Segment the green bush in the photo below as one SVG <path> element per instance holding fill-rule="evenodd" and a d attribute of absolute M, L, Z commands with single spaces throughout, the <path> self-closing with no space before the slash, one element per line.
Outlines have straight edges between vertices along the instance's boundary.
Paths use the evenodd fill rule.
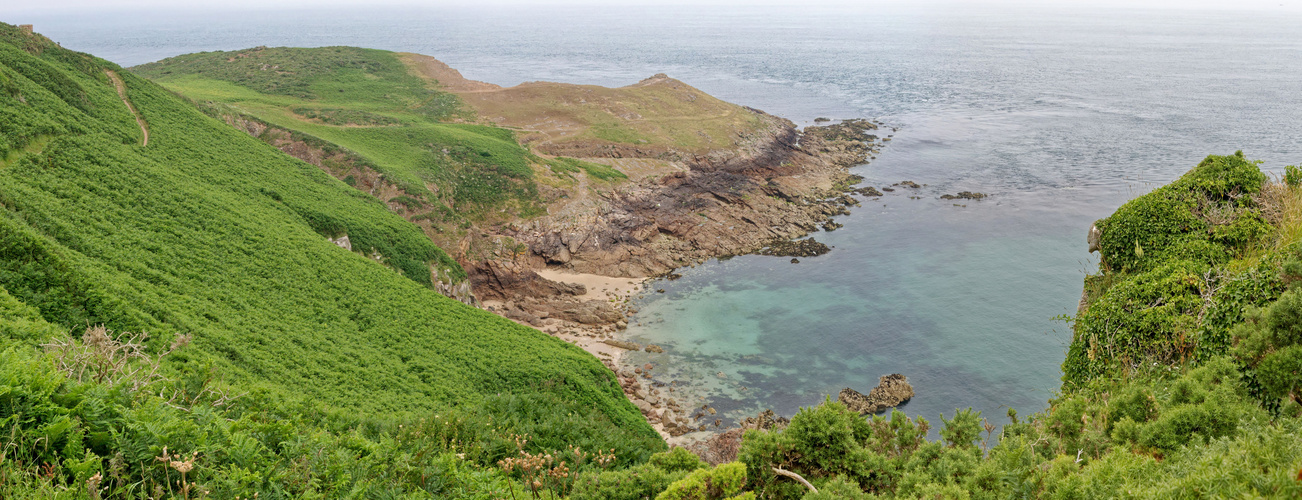
<path fill-rule="evenodd" d="M 942 425 L 939 435 L 952 447 L 969 448 L 975 446 L 975 441 L 979 439 L 983 428 L 983 422 L 979 411 L 974 412 L 970 406 L 967 410 L 958 410 L 952 420 L 947 420 L 941 415 Z"/>
<path fill-rule="evenodd" d="M 566 157 L 558 157 L 547 160 L 546 162 L 554 172 L 565 174 L 583 171 L 594 178 L 606 181 L 614 181 L 627 179 L 627 175 L 609 166 Z"/>
<path fill-rule="evenodd" d="M 1133 368 L 1140 364 L 1176 362 L 1194 357 L 1198 330 L 1198 313 L 1205 304 L 1202 295 L 1205 267 L 1189 261 L 1174 261 L 1135 275 L 1113 285 L 1106 294 L 1093 302 L 1075 321 L 1074 338 L 1063 366 L 1063 379 L 1065 384 L 1078 384 L 1109 372 L 1119 366 Z"/>
<path fill-rule="evenodd" d="M 737 462 L 720 465 L 712 469 L 700 469 L 689 474 L 685 477 L 672 483 L 655 498 L 658 500 L 717 500 L 730 498 L 740 494 L 746 483 L 747 477 L 745 464 Z"/>
<path fill-rule="evenodd" d="M 1287 185 L 1295 187 L 1301 185 L 1302 185 L 1302 168 L 1293 165 L 1285 166 L 1285 173 L 1284 180 Z"/>
<path fill-rule="evenodd" d="M 666 452 L 657 453 L 651 456 L 649 460 L 650 464 L 668 472 L 689 472 L 708 467 L 708 464 L 702 460 L 696 455 L 684 448 L 680 447 L 675 447 Z"/>
<path fill-rule="evenodd" d="M 1260 392 L 1259 397 L 1272 408 L 1290 400 L 1295 403 L 1302 399 L 1302 290 L 1290 290 L 1282 294 L 1277 302 L 1266 308 L 1252 311 L 1248 315 L 1247 321 L 1235 329 L 1233 335 L 1235 342 L 1234 355 L 1249 368 L 1254 381 L 1258 384 Z"/>
<path fill-rule="evenodd" d="M 644 464 L 614 471 L 590 472 L 579 476 L 570 495 L 570 500 L 643 500 L 655 498 L 661 492 L 666 490 L 671 483 L 682 479 L 687 475 L 687 471 L 668 472 L 652 464 Z"/>
<path fill-rule="evenodd" d="M 1258 168 L 1258 163 L 1245 160 L 1240 153 L 1228 156 L 1209 156 L 1178 180 L 1126 203 L 1111 216 L 1095 223 L 1103 232 L 1100 243 L 1103 265 L 1120 273 L 1149 270 L 1175 258 L 1208 265 L 1223 263 L 1232 256 L 1232 251 L 1254 241 L 1267 231 L 1266 225 L 1252 208 L 1251 194 L 1258 192 L 1267 178 Z M 1227 227 L 1212 227 L 1205 216 L 1212 212 L 1220 213 L 1224 217 L 1234 217 Z"/>
<path fill-rule="evenodd" d="M 1143 423 L 1149 421 L 1157 415 L 1157 405 L 1156 400 L 1147 387 L 1135 385 L 1125 389 L 1110 400 L 1109 425 L 1128 418 L 1133 423 Z M 1111 427 L 1106 431 L 1111 432 Z"/>
<path fill-rule="evenodd" d="M 857 483 L 843 477 L 837 476 L 817 486 L 818 492 L 816 493 L 810 492 L 801 497 L 802 500 L 869 500 L 872 496 L 862 491 Z"/>

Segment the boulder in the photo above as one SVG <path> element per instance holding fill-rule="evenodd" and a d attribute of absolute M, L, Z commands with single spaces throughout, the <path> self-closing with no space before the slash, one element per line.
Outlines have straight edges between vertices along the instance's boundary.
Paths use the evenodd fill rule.
<path fill-rule="evenodd" d="M 838 400 L 852 410 L 864 415 L 875 414 L 900 405 L 912 398 L 914 394 L 913 389 L 904 376 L 900 374 L 883 375 L 879 380 L 879 384 L 869 392 L 867 396 L 850 388 L 845 388 L 838 394 Z"/>
<path fill-rule="evenodd" d="M 746 418 L 740 423 L 740 427 L 747 429 L 768 430 L 776 428 L 785 428 L 790 422 L 788 418 L 778 416 L 771 409 L 767 409 L 755 416 Z"/>
<path fill-rule="evenodd" d="M 607 302 L 593 300 L 580 303 L 552 315 L 558 318 L 587 325 L 612 324 L 622 320 L 623 315 Z"/>
<path fill-rule="evenodd" d="M 600 341 L 603 343 L 615 347 L 627 350 L 636 351 L 642 349 L 639 344 L 632 342 L 609 339 Z M 635 370 L 637 374 L 641 371 Z"/>

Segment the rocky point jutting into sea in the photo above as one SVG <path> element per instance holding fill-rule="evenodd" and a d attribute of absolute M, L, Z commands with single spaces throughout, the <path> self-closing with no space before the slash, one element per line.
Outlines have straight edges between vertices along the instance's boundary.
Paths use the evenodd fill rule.
<path fill-rule="evenodd" d="M 649 379 L 652 366 L 626 367 L 618 365 L 619 350 L 658 348 L 615 340 L 612 336 L 626 325 L 627 295 L 583 301 L 586 288 L 543 278 L 534 271 L 545 268 L 560 268 L 570 272 L 633 278 L 664 275 L 673 280 L 672 270 L 714 257 L 757 252 L 803 257 L 828 251 L 826 247 L 810 239 L 791 244 L 791 240 L 831 224 L 830 219 L 860 204 L 854 196 L 881 196 L 875 188 L 854 188 L 859 178 L 848 173 L 849 168 L 866 163 L 883 144 L 874 132 L 880 124 L 862 119 L 797 130 L 790 121 L 764 114 L 767 127 L 732 150 L 705 156 L 675 156 L 671 151 L 653 153 L 682 167 L 679 171 L 657 176 L 648 176 L 609 192 L 607 196 L 568 204 L 542 218 L 508 226 L 503 233 L 528 244 L 529 252 L 513 259 L 486 260 L 469 267 L 477 296 L 492 301 L 495 312 L 575 342 L 602 358 L 618 374 L 626 393 L 657 428 L 672 436 L 709 428 L 708 406 L 689 422 L 690 408 L 684 408 Z M 627 158 L 650 153 L 640 150 L 596 147 L 575 156 Z"/>

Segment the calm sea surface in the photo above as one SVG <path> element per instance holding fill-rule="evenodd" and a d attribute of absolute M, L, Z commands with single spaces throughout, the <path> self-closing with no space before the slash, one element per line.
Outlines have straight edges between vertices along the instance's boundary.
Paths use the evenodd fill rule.
<path fill-rule="evenodd" d="M 1114 10 L 1035 10 L 950 5 L 843 9 L 724 8 L 668 9 L 383 9 L 364 11 L 287 11 L 234 14 L 152 12 L 0 15 L 5 23 L 34 22 L 38 31 L 68 46 L 129 66 L 189 52 L 268 46 L 351 45 L 432 54 L 475 79 L 506 85 L 541 80 L 621 86 L 663 71 L 721 98 L 809 124 L 816 117 L 872 117 L 900 127 L 882 155 L 856 172 L 878 187 L 903 180 L 925 183 L 914 200 L 900 190 L 838 219 L 845 228 L 814 237 L 835 247 L 830 254 L 793 264 L 780 257 L 743 256 L 686 269 L 681 280 L 652 283 L 666 292 L 645 294 L 628 337 L 666 347 L 664 354 L 637 353 L 629 363 L 656 363 L 656 379 L 678 384 L 681 399 L 705 398 L 730 419 L 768 407 L 788 415 L 847 386 L 866 392 L 883 373 L 904 373 L 918 394 L 903 410 L 931 418 L 970 405 L 1000 423 L 1009 405 L 1024 413 L 1042 410 L 1057 387 L 1070 330 L 1053 316 L 1074 313 L 1084 275 L 1095 267 L 1084 242 L 1087 227 L 1128 199 L 1181 175 L 1206 155 L 1242 150 L 1272 172 L 1302 161 L 1302 25 L 1299 13 Z M 993 195 L 980 203 L 941 201 L 939 195 L 964 189 Z"/>

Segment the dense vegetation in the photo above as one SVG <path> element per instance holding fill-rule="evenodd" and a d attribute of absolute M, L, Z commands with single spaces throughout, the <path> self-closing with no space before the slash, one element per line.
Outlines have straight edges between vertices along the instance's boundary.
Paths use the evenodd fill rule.
<path fill-rule="evenodd" d="M 146 80 L 121 71 L 128 95 L 151 129 L 149 146 L 140 147 L 140 129 L 103 72 L 116 66 L 0 26 L 0 349 L 0 498 L 562 498 L 584 499 L 1302 497 L 1302 267 L 1302 173 L 1272 183 L 1242 154 L 1209 157 L 1176 182 L 1131 201 L 1097 225 L 1103 229 L 1101 272 L 1086 279 L 1087 305 L 1076 317 L 1061 390 L 1048 409 L 997 429 L 971 409 L 940 417 L 937 442 L 927 439 L 933 423 L 902 414 L 864 418 L 831 401 L 800 411 L 785 428 L 746 431 L 734 460 L 713 467 L 683 448 L 666 451 L 600 364 L 572 346 L 437 295 L 429 289 L 432 271 L 456 276 L 461 270 L 414 227 L 389 212 L 383 203 L 222 123 Z M 395 131 L 379 111 L 319 106 L 294 112 L 323 126 L 331 120 Z M 541 162 L 558 174 L 619 179 L 592 163 L 554 159 Z M 284 77 L 264 95 L 319 96 L 310 81 Z M 465 124 L 451 129 L 513 145 L 509 132 Z M 446 154 L 488 158 L 497 154 L 468 142 Z M 325 238 L 347 233 L 359 253 L 347 252 Z M 491 164 L 502 173 L 522 165 L 507 161 Z M 238 71 L 220 77 L 239 83 Z"/>
<path fill-rule="evenodd" d="M 389 212 L 385 204 L 206 115 L 181 98 L 106 61 L 62 49 L 49 40 L 0 24 L 0 143 L 5 160 L 0 172 L 0 350 L 0 497 L 87 495 L 86 481 L 98 473 L 103 495 L 150 497 L 156 488 L 188 497 L 175 483 L 179 473 L 215 496 L 329 497 L 380 492 L 438 492 L 482 477 L 490 487 L 502 474 L 474 469 L 464 478 L 457 471 L 502 457 L 512 434 L 531 435 L 524 452 L 542 452 L 564 442 L 617 451 L 611 466 L 639 461 L 662 446 L 603 366 L 582 350 L 431 291 L 431 274 L 465 274 L 416 227 Z M 150 133 L 149 145 L 140 147 L 140 128 L 104 72 L 116 69 Z M 348 233 L 357 252 L 348 252 L 326 238 Z"/>

